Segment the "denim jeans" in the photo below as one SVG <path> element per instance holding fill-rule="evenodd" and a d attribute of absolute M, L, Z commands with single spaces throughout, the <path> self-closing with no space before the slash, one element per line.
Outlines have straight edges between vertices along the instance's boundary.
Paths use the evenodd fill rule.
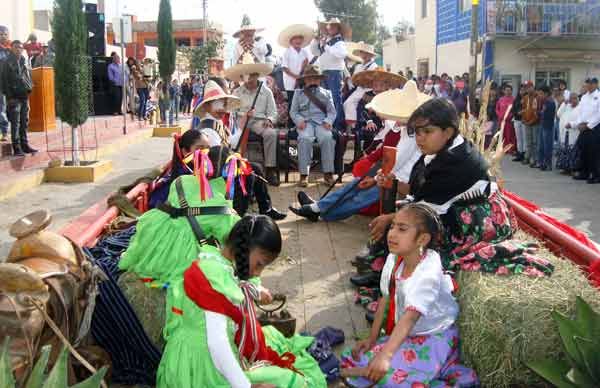
<path fill-rule="evenodd" d="M 343 71 L 339 70 L 327 70 L 322 73 L 326 76 L 324 81 L 325 87 L 331 91 L 332 96 L 336 111 L 336 118 L 333 124 L 334 128 L 335 128 L 341 131 L 345 130 L 345 122 L 343 104 L 342 97 L 343 75 Z"/>
<path fill-rule="evenodd" d="M 138 118 L 141 120 L 145 118 L 146 114 L 147 104 L 147 102 L 149 98 L 149 92 L 147 88 L 138 88 L 137 91 L 139 98 Z"/>
<path fill-rule="evenodd" d="M 27 132 L 29 123 L 29 109 L 28 98 L 21 99 L 15 99 L 7 100 L 7 110 L 8 116 L 11 126 L 11 132 L 12 144 L 15 146 L 19 145 L 23 146 L 28 144 Z"/>
<path fill-rule="evenodd" d="M 169 125 L 173 125 L 174 121 L 174 117 L 176 122 L 177 120 L 178 122 L 179 104 L 180 97 L 174 97 L 170 99 L 169 118 Z"/>
<path fill-rule="evenodd" d="M 8 127 L 9 123 L 6 114 L 6 100 L 4 95 L 0 94 L 0 132 L 3 136 L 8 134 Z"/>
<path fill-rule="evenodd" d="M 379 200 L 380 196 L 380 191 L 378 185 L 364 190 L 358 189 L 355 185 L 359 178 L 355 178 L 353 181 L 343 186 L 341 189 L 329 194 L 324 198 L 318 201 L 318 205 L 321 212 L 320 215 L 324 221 L 335 221 L 348 218 L 356 214 L 362 209 L 371 205 Z M 344 195 L 344 199 L 340 203 L 335 206 L 335 202 Z M 331 208 L 334 204 L 335 207 Z"/>
<path fill-rule="evenodd" d="M 298 148 L 299 170 L 301 175 L 309 175 L 309 167 L 313 157 L 313 145 L 316 140 L 319 145 L 321 153 L 321 164 L 323 173 L 334 173 L 334 162 L 336 142 L 333 136 L 332 130 L 325 129 L 322 125 L 318 125 L 311 121 L 307 121 L 305 129 L 298 131 Z"/>
<path fill-rule="evenodd" d="M 554 139 L 554 126 L 546 128 L 540 126 L 538 132 L 538 156 L 537 160 L 539 165 L 542 167 L 551 168 L 552 166 L 552 162 Z"/>
<path fill-rule="evenodd" d="M 526 143 L 527 144 L 526 159 L 528 159 L 530 164 L 535 164 L 538 153 L 538 137 L 539 125 L 525 125 Z"/>

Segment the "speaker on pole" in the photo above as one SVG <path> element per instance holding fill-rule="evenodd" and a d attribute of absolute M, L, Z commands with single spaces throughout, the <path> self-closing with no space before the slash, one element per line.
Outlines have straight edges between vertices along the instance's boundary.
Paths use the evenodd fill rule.
<path fill-rule="evenodd" d="M 95 115 L 107 115 L 112 114 L 111 107 L 110 84 L 108 77 L 108 67 L 112 60 L 110 57 L 98 56 L 92 58 L 92 74 L 93 96 L 93 106 Z"/>

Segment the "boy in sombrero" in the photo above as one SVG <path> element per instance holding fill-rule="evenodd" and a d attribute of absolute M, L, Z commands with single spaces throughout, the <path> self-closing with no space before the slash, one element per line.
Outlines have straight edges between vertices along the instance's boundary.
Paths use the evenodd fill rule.
<path fill-rule="evenodd" d="M 250 23 L 243 23 L 238 31 L 233 34 L 234 38 L 239 39 L 235 46 L 234 59 L 235 63 L 240 63 L 245 53 L 251 54 L 256 63 L 265 63 L 267 54 L 269 53 L 269 49 L 265 40 L 261 38 L 256 38 L 256 33 L 264 30 L 253 25 Z"/>
<path fill-rule="evenodd" d="M 370 89 L 355 85 L 351 81 L 351 92 L 344 102 L 344 111 L 346 123 L 351 127 L 353 127 L 357 119 L 357 108 L 360 101 L 363 96 Z M 358 74 L 364 71 L 375 70 L 378 66 L 375 60 L 377 55 L 374 50 L 373 46 L 360 41 L 352 53 L 352 54 L 360 57 L 363 62 L 356 65 L 354 71 L 353 76 Z"/>
<path fill-rule="evenodd" d="M 294 122 L 298 131 L 298 154 L 300 178 L 299 187 L 308 187 L 309 168 L 313 155 L 313 144 L 317 139 L 321 152 L 321 164 L 325 182 L 330 185 L 334 182 L 333 174 L 334 168 L 335 146 L 336 142 L 332 132 L 336 111 L 330 91 L 319 86 L 324 77 L 317 66 L 309 65 L 305 68 L 303 75 L 300 79 L 304 81 L 304 88 L 295 91 L 290 112 L 290 116 Z"/>

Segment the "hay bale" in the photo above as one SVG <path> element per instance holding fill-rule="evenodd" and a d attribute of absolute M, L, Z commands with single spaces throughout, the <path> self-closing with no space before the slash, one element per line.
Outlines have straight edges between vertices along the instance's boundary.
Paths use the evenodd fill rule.
<path fill-rule="evenodd" d="M 129 302 L 136 314 L 150 340 L 158 349 L 162 351 L 165 344 L 162 333 L 165 323 L 166 290 L 159 288 L 151 288 L 146 286 L 134 272 L 125 272 L 119 277 L 118 284 L 126 298 Z"/>
<path fill-rule="evenodd" d="M 596 311 L 600 311 L 600 292 L 589 283 L 584 273 L 574 264 L 568 260 L 559 258 L 544 248 L 540 248 L 539 255 L 548 259 L 555 265 L 555 271 L 551 277 L 533 278 L 523 275 L 499 276 L 474 272 L 461 271 L 458 277 L 460 289 L 458 297 L 461 311 L 458 323 L 461 335 L 463 362 L 476 370 L 484 387 L 527 387 L 548 386 L 544 382 L 527 368 L 523 362 L 531 360 L 563 357 L 562 345 L 557 328 L 550 315 L 553 309 L 570 316 L 574 315 L 575 305 L 575 297 L 579 295 L 588 302 Z M 534 238 L 520 231 L 514 238 L 534 242 Z"/>

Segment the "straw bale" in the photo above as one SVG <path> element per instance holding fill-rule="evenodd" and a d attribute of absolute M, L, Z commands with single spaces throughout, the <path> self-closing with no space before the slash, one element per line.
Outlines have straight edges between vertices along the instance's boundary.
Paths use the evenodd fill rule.
<path fill-rule="evenodd" d="M 126 298 L 134 310 L 148 337 L 159 350 L 163 349 L 165 344 L 162 333 L 165 323 L 165 314 L 166 292 L 163 288 L 151 288 L 146 286 L 134 272 L 125 272 L 119 277 L 118 284 Z"/>
<path fill-rule="evenodd" d="M 551 277 L 533 278 L 522 274 L 506 276 L 461 271 L 458 276 L 459 290 L 458 298 L 461 311 L 458 323 L 461 335 L 463 362 L 476 370 L 484 387 L 535 387 L 547 385 L 524 365 L 523 361 L 562 357 L 562 345 L 557 328 L 550 315 L 553 309 L 568 315 L 574 315 L 575 297 L 579 295 L 589 302 L 596 311 L 600 311 L 600 292 L 589 283 L 584 272 L 577 266 L 568 260 L 559 258 L 543 247 L 537 254 L 546 258 L 555 265 L 555 270 Z M 533 237 L 519 231 L 514 238 L 524 241 L 536 242 Z"/>

